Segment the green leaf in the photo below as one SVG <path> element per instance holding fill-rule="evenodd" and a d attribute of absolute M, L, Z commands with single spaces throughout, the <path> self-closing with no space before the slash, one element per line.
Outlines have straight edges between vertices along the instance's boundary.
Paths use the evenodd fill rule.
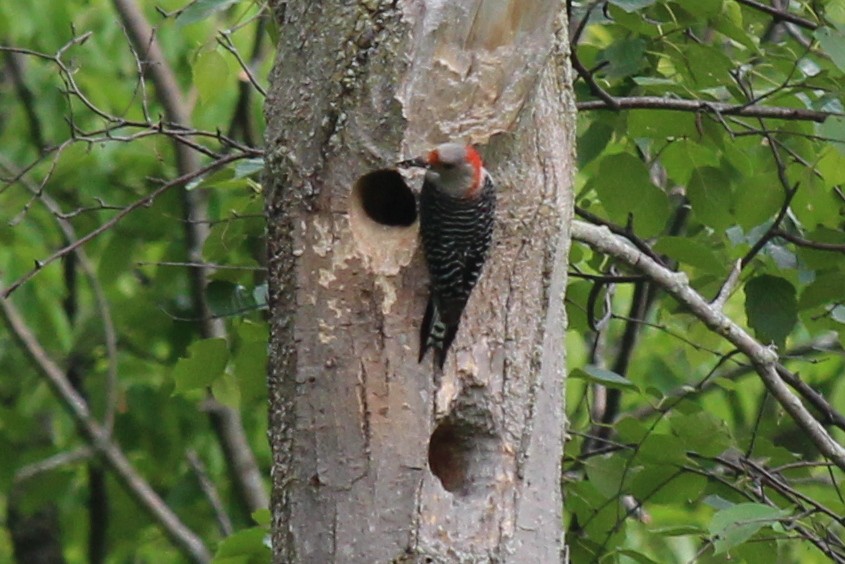
<path fill-rule="evenodd" d="M 664 505 L 678 505 L 683 506 L 699 498 L 707 484 L 707 478 L 703 476 L 689 472 L 679 472 L 674 466 L 650 465 L 644 469 L 631 481 L 630 493 L 645 503 Z"/>
<path fill-rule="evenodd" d="M 212 396 L 223 405 L 235 409 L 239 409 L 241 405 L 241 400 L 240 389 L 234 376 L 224 373 L 212 382 L 211 387 Z"/>
<path fill-rule="evenodd" d="M 759 225 L 774 216 L 783 204 L 785 195 L 774 171 L 760 171 L 752 176 L 744 178 L 740 187 L 736 189 L 735 208 L 735 214 L 738 224 L 747 230 Z"/>
<path fill-rule="evenodd" d="M 623 417 L 614 424 L 614 428 L 622 441 L 629 443 L 640 443 L 649 433 L 649 429 L 640 421 L 631 417 Z"/>
<path fill-rule="evenodd" d="M 613 372 L 591 365 L 587 365 L 582 368 L 576 368 L 570 374 L 570 378 L 582 379 L 592 383 L 600 384 L 606 387 L 624 390 L 639 390 L 638 386 L 626 378 Z"/>
<path fill-rule="evenodd" d="M 845 183 L 845 155 L 829 146 L 825 148 L 819 160 L 816 165 L 816 170 L 823 176 L 825 186 L 829 188 L 840 184 Z"/>
<path fill-rule="evenodd" d="M 252 512 L 251 517 L 257 525 L 265 527 L 269 527 L 271 523 L 272 519 L 272 514 L 268 508 L 263 508 Z"/>
<path fill-rule="evenodd" d="M 681 185 L 687 184 L 696 169 L 706 166 L 715 166 L 719 164 L 719 157 L 712 147 L 686 139 L 678 139 L 668 145 L 661 155 L 661 162 L 671 178 Z"/>
<path fill-rule="evenodd" d="M 731 446 L 733 442 L 728 428 L 725 422 L 711 413 L 702 410 L 697 413 L 684 415 L 680 414 L 673 415 L 669 420 L 673 433 L 681 439 L 686 450 L 693 451 L 703 456 L 717 456 Z"/>
<path fill-rule="evenodd" d="M 676 436 L 663 433 L 652 433 L 645 438 L 640 447 L 638 453 L 638 458 L 644 462 L 649 463 L 656 463 L 662 465 L 680 465 L 686 463 L 686 453 L 683 443 Z"/>
<path fill-rule="evenodd" d="M 816 280 L 807 286 L 801 294 L 798 304 L 801 310 L 808 309 L 829 303 L 830 302 L 842 299 L 845 286 L 845 274 L 837 272 L 832 272 L 817 276 Z"/>
<path fill-rule="evenodd" d="M 271 562 L 271 554 L 268 544 L 268 533 L 264 527 L 255 527 L 238 531 L 222 540 L 212 562 L 218 564 L 222 562 L 247 562 L 251 564 L 267 563 Z"/>
<path fill-rule="evenodd" d="M 207 18 L 217 12 L 225 9 L 232 5 L 236 4 L 239 0 L 195 0 L 188 5 L 177 17 L 177 22 L 182 25 L 189 25 Z"/>
<path fill-rule="evenodd" d="M 612 136 L 613 128 L 603 121 L 594 121 L 590 125 L 585 133 L 578 138 L 577 143 L 577 153 L 579 170 L 598 156 L 604 150 Z"/>
<path fill-rule="evenodd" d="M 612 502 L 598 492 L 590 481 L 581 481 L 570 484 L 567 490 L 567 501 L 571 511 L 577 516 L 579 523 L 583 526 L 583 531 L 590 540 L 596 543 L 605 543 L 606 549 L 612 549 L 624 540 L 625 532 L 624 521 L 621 527 L 617 519 L 618 505 L 615 496 L 610 498 Z"/>
<path fill-rule="evenodd" d="M 683 8 L 698 18 L 704 18 L 716 15 L 722 11 L 723 5 L 723 0 L 699 0 L 695 2 L 687 2 L 683 3 Z"/>
<path fill-rule="evenodd" d="M 239 329 L 239 334 L 241 338 L 241 343 L 233 359 L 233 372 L 237 380 L 240 390 L 241 400 L 244 406 L 254 405 L 258 401 L 267 397 L 266 371 L 267 367 L 267 328 L 265 324 L 258 325 L 244 322 Z M 246 336 L 251 327 L 260 328 L 259 337 L 252 337 Z"/>
<path fill-rule="evenodd" d="M 823 51 L 828 55 L 840 71 L 845 72 L 845 34 L 841 30 L 829 27 L 820 27 L 814 31 L 814 35 Z"/>
<path fill-rule="evenodd" d="M 687 192 L 693 212 L 698 220 L 718 231 L 722 231 L 728 228 L 733 222 L 731 214 L 731 208 L 732 192 L 729 180 L 725 175 L 722 170 L 710 167 L 705 167 L 695 171 L 691 177 Z"/>
<path fill-rule="evenodd" d="M 797 309 L 796 292 L 794 286 L 785 279 L 769 275 L 763 275 L 750 280 L 745 287 L 745 309 L 749 324 L 754 330 L 756 337 L 765 344 L 772 342 L 781 347 L 797 322 Z"/>
<path fill-rule="evenodd" d="M 653 236 L 660 232 L 664 227 L 669 215 L 668 197 L 652 183 L 644 164 L 638 159 L 627 153 L 606 156 L 600 163 L 599 173 L 591 182 L 609 215 L 611 220 L 619 224 L 627 225 L 629 214 L 633 217 L 633 226 L 638 235 L 646 237 Z"/>
<path fill-rule="evenodd" d="M 706 530 L 697 525 L 671 525 L 673 526 L 661 527 L 649 530 L 652 533 L 664 537 L 669 537 L 693 535 L 702 535 L 706 533 Z"/>
<path fill-rule="evenodd" d="M 622 490 L 622 482 L 626 475 L 629 479 L 633 477 L 633 473 L 628 467 L 628 463 L 627 459 L 617 453 L 612 455 L 590 458 L 585 463 L 585 467 L 588 478 L 598 491 L 603 495 L 607 497 L 612 497 L 619 494 Z"/>
<path fill-rule="evenodd" d="M 228 361 L 229 352 L 226 340 L 221 338 L 212 338 L 193 342 L 188 349 L 188 357 L 179 359 L 172 373 L 172 377 L 175 382 L 175 391 L 180 392 L 207 387 L 222 375 Z"/>
<path fill-rule="evenodd" d="M 645 48 L 646 44 L 642 39 L 623 39 L 612 42 L 614 43 L 604 51 L 603 57 L 609 64 L 606 71 L 608 79 L 612 80 L 629 76 L 636 74 L 642 67 L 644 63 Z"/>
<path fill-rule="evenodd" d="M 654 250 L 659 253 L 664 254 L 682 263 L 687 264 L 710 273 L 720 275 L 725 272 L 727 265 L 724 260 L 719 260 L 711 247 L 687 237 L 662 237 L 654 246 Z"/>
<path fill-rule="evenodd" d="M 724 77 L 729 75 L 735 63 L 719 48 L 711 45 L 695 43 L 686 46 L 679 54 L 681 62 L 692 77 L 691 86 L 699 90 L 713 89 L 722 87 L 724 83 Z M 692 6 L 696 3 L 688 3 Z"/>
<path fill-rule="evenodd" d="M 206 290 L 207 299 L 211 310 L 214 315 L 219 317 L 243 315 L 259 308 L 259 303 L 255 300 L 254 292 L 248 289 L 242 285 L 223 280 L 214 280 L 207 285 Z"/>
<path fill-rule="evenodd" d="M 761 529 L 771 525 L 789 514 L 789 512 L 765 505 L 756 503 L 741 503 L 719 511 L 713 516 L 709 528 L 710 534 L 715 537 L 714 541 L 715 553 L 720 554 L 725 552 L 736 546 L 745 542 Z"/>
<path fill-rule="evenodd" d="M 818 134 L 823 137 L 836 141 L 833 145 L 840 153 L 845 154 L 845 117 L 834 116 L 830 116 L 822 123 L 818 125 Z"/>
<path fill-rule="evenodd" d="M 830 251 L 819 250 L 803 247 L 798 248 L 798 255 L 801 259 L 804 266 L 821 271 L 827 270 L 831 266 L 833 257 Z M 797 234 L 810 241 L 840 245 L 845 245 L 845 232 L 840 229 L 832 229 L 821 227 L 820 228 L 803 234 Z"/>
<path fill-rule="evenodd" d="M 628 117 L 628 134 L 635 139 L 648 138 L 661 140 L 674 138 L 678 139 L 688 137 L 694 137 L 698 135 L 695 123 L 695 117 L 691 114 L 665 110 L 638 110 L 631 113 Z"/>
<path fill-rule="evenodd" d="M 610 0 L 610 4 L 616 5 L 627 12 L 634 12 L 642 9 L 646 7 L 650 6 L 656 2 L 656 0 Z"/>
<path fill-rule="evenodd" d="M 632 560 L 641 564 L 657 564 L 657 561 L 653 560 L 644 554 L 638 551 L 630 549 L 620 549 L 614 552 L 614 553 Z"/>
<path fill-rule="evenodd" d="M 736 504 L 718 495 L 712 494 L 705 496 L 702 501 L 707 505 L 717 510 L 721 510 L 732 507 Z"/>
<path fill-rule="evenodd" d="M 204 104 L 208 104 L 214 101 L 220 96 L 225 93 L 225 88 L 229 73 L 229 68 L 227 63 L 223 56 L 215 50 L 201 51 L 193 65 L 193 71 L 194 83 L 199 93 L 200 98 Z"/>
<path fill-rule="evenodd" d="M 254 158 L 238 161 L 235 167 L 235 172 L 234 174 L 235 178 L 242 178 L 250 176 L 263 171 L 265 166 L 265 162 L 263 158 Z"/>

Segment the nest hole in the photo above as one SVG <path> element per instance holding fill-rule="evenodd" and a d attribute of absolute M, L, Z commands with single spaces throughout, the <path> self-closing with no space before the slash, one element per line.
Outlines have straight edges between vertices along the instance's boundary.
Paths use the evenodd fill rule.
<path fill-rule="evenodd" d="M 364 175 L 356 183 L 353 189 L 353 203 L 359 205 L 366 217 L 378 224 L 391 227 L 408 227 L 414 224 L 417 218 L 416 200 L 413 193 L 407 185 L 401 175 L 396 170 L 377 170 Z"/>
<path fill-rule="evenodd" d="M 429 469 L 439 480 L 444 489 L 454 494 L 464 496 L 483 491 L 493 486 L 501 458 L 498 438 L 488 428 L 475 426 L 466 421 L 445 420 L 438 425 L 431 436 L 428 451 Z"/>
<path fill-rule="evenodd" d="M 360 177 L 354 185 L 348 199 L 348 214 L 352 236 L 359 252 L 365 260 L 365 264 L 372 272 L 387 275 L 396 275 L 412 261 L 417 245 L 418 229 L 416 199 L 414 194 L 397 171 L 384 169 L 370 172 Z"/>

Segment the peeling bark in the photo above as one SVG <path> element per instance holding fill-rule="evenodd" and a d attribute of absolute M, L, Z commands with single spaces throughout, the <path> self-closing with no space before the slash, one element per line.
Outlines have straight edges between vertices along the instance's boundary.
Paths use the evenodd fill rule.
<path fill-rule="evenodd" d="M 563 297 L 569 239 L 574 115 L 561 4 L 504 0 L 391 2 L 371 0 L 358 3 L 278 2 L 274 8 L 281 35 L 266 106 L 268 167 L 266 176 L 271 318 L 270 363 L 270 439 L 273 451 L 273 544 L 278 562 L 555 562 L 562 554 L 562 507 L 559 474 L 563 443 L 564 320 Z M 500 191 L 492 254 L 466 309 L 458 337 L 437 379 L 430 358 L 417 364 L 419 326 L 425 306 L 427 275 L 417 240 L 417 222 L 409 186 L 416 191 L 421 179 L 401 177 L 390 165 L 448 139 L 477 142 Z"/>

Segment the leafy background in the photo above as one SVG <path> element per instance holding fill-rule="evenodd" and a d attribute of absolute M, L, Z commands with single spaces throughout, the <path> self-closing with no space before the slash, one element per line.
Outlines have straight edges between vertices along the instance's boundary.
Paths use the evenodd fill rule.
<path fill-rule="evenodd" d="M 845 152 L 842 109 L 845 63 L 845 6 L 838 2 L 773 2 L 762 7 L 798 17 L 795 24 L 761 10 L 758 2 L 669 2 L 619 0 L 596 6 L 574 4 L 574 21 L 590 21 L 583 30 L 576 29 L 575 67 L 579 69 L 578 100 L 628 108 L 620 111 L 583 111 L 579 114 L 577 213 L 582 219 L 608 225 L 668 266 L 686 273 L 694 290 L 714 300 L 733 271 L 738 275 L 734 292 L 724 305 L 724 313 L 750 330 L 761 344 L 777 346 L 783 364 L 824 397 L 835 414 L 845 407 L 843 368 L 843 231 Z M 573 277 L 567 299 L 570 322 L 567 345 L 572 372 L 567 393 L 571 436 L 564 464 L 572 561 L 703 562 L 806 562 L 843 561 L 843 501 L 842 469 L 833 469 L 768 393 L 746 359 L 675 300 L 604 255 L 577 245 L 572 254 Z M 716 109 L 748 105 L 833 113 L 824 120 L 738 116 Z M 700 111 L 669 111 L 674 103 L 697 100 Z M 844 437 L 841 424 L 830 426 L 840 443 Z M 647 109 L 642 97 L 656 98 Z"/>
<path fill-rule="evenodd" d="M 266 561 L 270 556 L 263 543 L 270 513 L 245 503 L 208 410 L 217 404 L 239 410 L 248 445 L 263 476 L 269 475 L 266 417 L 262 194 L 260 186 L 263 90 L 272 58 L 273 28 L 262 3 L 228 0 L 165 0 L 143 4 L 189 111 L 190 126 L 175 129 L 147 71 L 117 14 L 119 2 L 99 0 L 61 2 L 10 0 L 0 4 L 0 177 L 0 281 L 5 289 L 38 268 L 9 298 L 36 339 L 90 404 L 95 419 L 114 413 L 113 441 L 153 489 L 222 561 Z M 845 406 L 842 341 L 845 318 L 845 195 L 845 118 L 841 115 L 845 64 L 845 6 L 837 0 L 764 4 L 798 19 L 790 22 L 751 2 L 620 0 L 604 3 L 570 2 L 579 120 L 576 198 L 580 219 L 609 226 L 666 265 L 686 273 L 694 289 L 711 300 L 742 261 L 724 312 L 764 343 L 776 345 L 784 365 L 825 398 L 831 411 L 817 414 L 841 444 L 845 436 L 835 417 Z M 844 561 L 842 471 L 831 466 L 768 394 L 747 360 L 679 303 L 618 262 L 583 245 L 574 245 L 568 294 L 569 436 L 564 463 L 567 535 L 573 561 L 668 562 L 805 562 Z M 8 331 L 0 334 L 0 514 L 0 560 L 11 560 L 17 524 L 39 531 L 42 545 L 56 544 L 66 561 L 181 560 L 180 551 L 88 449 L 79 425 L 34 366 L 38 363 Z M 213 280 L 202 297 L 192 288 L 193 259 L 185 218 L 184 188 L 202 196 L 210 231 L 199 256 Z M 172 186 L 146 206 L 148 194 L 185 173 L 173 143 L 189 144 L 204 166 L 230 158 L 230 163 Z M 38 263 L 141 201 L 143 205 L 84 246 L 92 271 L 72 248 L 51 264 Z M 741 106 L 795 109 L 796 115 L 756 117 L 726 110 Z M 224 335 L 209 335 L 201 304 L 226 323 Z M 111 350 L 100 293 L 108 305 L 115 345 Z M 809 111 L 831 114 L 822 122 L 810 119 Z"/>

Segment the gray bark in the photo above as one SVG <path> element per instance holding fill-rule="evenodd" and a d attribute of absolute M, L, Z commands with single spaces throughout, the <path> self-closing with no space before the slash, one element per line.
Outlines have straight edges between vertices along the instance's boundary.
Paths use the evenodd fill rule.
<path fill-rule="evenodd" d="M 270 439 L 273 452 L 273 546 L 277 562 L 554 562 L 562 558 L 562 504 L 559 475 L 563 444 L 564 320 L 563 298 L 569 241 L 574 115 L 561 4 L 502 0 L 393 2 L 372 0 L 358 3 L 277 2 L 274 11 L 281 34 L 266 107 L 268 166 L 266 177 L 271 310 L 270 385 Z M 435 378 L 431 357 L 417 364 L 419 328 L 426 300 L 426 270 L 417 242 L 417 225 L 385 225 L 372 218 L 401 221 L 403 178 L 390 171 L 391 163 L 423 152 L 445 139 L 477 142 L 498 187 L 499 208 L 492 253 L 463 317 L 461 328 L 441 376 Z M 420 178 L 404 178 L 416 189 Z"/>

